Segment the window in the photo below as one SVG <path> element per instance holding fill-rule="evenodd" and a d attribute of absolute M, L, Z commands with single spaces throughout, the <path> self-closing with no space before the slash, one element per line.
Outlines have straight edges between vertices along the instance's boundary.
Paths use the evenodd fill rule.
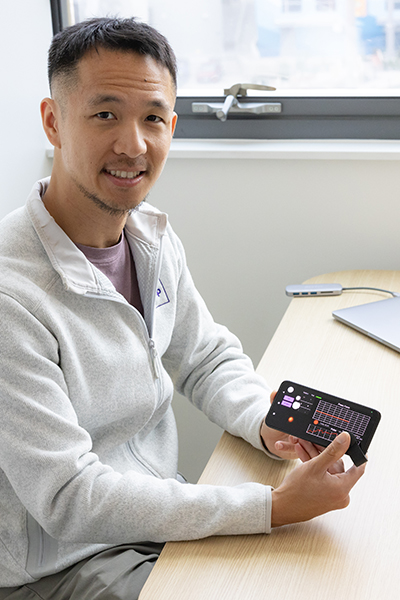
<path fill-rule="evenodd" d="M 400 2 L 396 0 L 199 0 L 195 4 L 184 0 L 51 0 L 54 30 L 87 18 L 106 15 L 135 16 L 151 24 L 168 38 L 177 55 L 179 69 L 177 111 L 179 115 L 176 137 L 190 138 L 315 139 L 400 139 Z M 231 86 L 240 83 L 255 86 L 273 86 L 277 91 L 247 90 L 235 97 L 225 120 L 220 109 Z"/>
<path fill-rule="evenodd" d="M 316 10 L 319 11 L 335 11 L 336 7 L 336 3 L 335 0 L 316 0 Z"/>
<path fill-rule="evenodd" d="M 282 5 L 282 10 L 284 13 L 287 12 L 297 12 L 301 11 L 301 0 L 283 0 Z"/>

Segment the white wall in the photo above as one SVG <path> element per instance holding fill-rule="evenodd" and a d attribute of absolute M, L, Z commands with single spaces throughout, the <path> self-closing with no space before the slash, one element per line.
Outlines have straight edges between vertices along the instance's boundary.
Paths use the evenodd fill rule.
<path fill-rule="evenodd" d="M 193 276 L 216 319 L 228 325 L 241 339 L 245 349 L 257 364 L 288 304 L 283 290 L 288 283 L 298 283 L 317 274 L 344 269 L 398 269 L 400 253 L 400 203 L 398 197 L 399 163 L 395 161 L 323 160 L 171 159 L 152 194 L 151 201 L 169 214 L 174 227 L 184 242 Z M 3 29 L 0 44 L 3 91 L 0 97 L 2 124 L 0 172 L 2 176 L 1 216 L 24 203 L 34 181 L 50 172 L 51 165 L 45 157 L 45 138 L 42 132 L 38 107 L 42 97 L 47 96 L 46 55 L 52 33 L 49 0 L 21 0 L 2 6 Z M 181 469 L 192 482 L 198 477 L 221 432 L 187 403 L 174 398 L 181 440 Z"/>
<path fill-rule="evenodd" d="M 2 92 L 0 96 L 1 121 L 0 169 L 2 188 L 0 206 L 0 218 L 15 208 L 24 204 L 35 180 L 48 174 L 50 167 L 44 151 L 46 141 L 41 126 L 39 107 L 41 99 L 48 95 L 47 74 L 47 51 L 52 35 L 50 4 L 49 0 L 12 0 L 2 2 L 0 12 L 2 23 L 2 30 L 0 38 L 0 75 Z"/>
<path fill-rule="evenodd" d="M 170 159 L 149 200 L 170 214 L 170 219 L 186 248 L 189 263 L 198 287 L 208 303 L 216 319 L 224 321 L 240 338 L 247 352 L 257 364 L 288 303 L 284 290 L 287 284 L 300 282 L 315 275 L 345 269 L 398 269 L 400 254 L 400 206 L 398 187 L 400 164 L 399 160 L 312 160 Z"/>

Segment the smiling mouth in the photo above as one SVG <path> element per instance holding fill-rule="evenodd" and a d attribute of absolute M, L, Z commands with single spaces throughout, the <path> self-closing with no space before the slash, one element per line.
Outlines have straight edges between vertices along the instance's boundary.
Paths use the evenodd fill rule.
<path fill-rule="evenodd" d="M 120 179 L 134 179 L 140 175 L 144 173 L 144 171 L 128 171 L 114 170 L 110 170 L 104 169 L 106 173 L 110 174 L 111 175 Z"/>

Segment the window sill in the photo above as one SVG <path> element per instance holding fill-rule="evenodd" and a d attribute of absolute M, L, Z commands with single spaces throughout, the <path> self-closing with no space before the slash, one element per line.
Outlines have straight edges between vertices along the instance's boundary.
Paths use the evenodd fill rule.
<path fill-rule="evenodd" d="M 362 160 L 400 160 L 400 141 L 394 140 L 227 140 L 173 139 L 171 147 L 169 157 L 181 159 L 185 158 L 198 159 L 220 158 L 257 159 L 297 159 Z"/>
<path fill-rule="evenodd" d="M 400 160 L 400 140 L 227 140 L 173 139 L 169 155 L 169 159 L 208 159 L 212 158 L 233 159 L 274 159 L 339 160 Z M 46 156 L 52 160 L 54 153 L 53 147 L 46 147 Z"/>

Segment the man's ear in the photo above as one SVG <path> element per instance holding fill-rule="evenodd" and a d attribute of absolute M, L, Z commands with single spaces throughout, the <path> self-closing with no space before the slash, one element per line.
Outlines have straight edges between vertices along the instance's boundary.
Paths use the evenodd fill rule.
<path fill-rule="evenodd" d="M 40 107 L 41 114 L 43 127 L 47 137 L 51 144 L 55 147 L 60 148 L 61 146 L 61 142 L 58 124 L 59 124 L 60 108 L 54 100 L 50 98 L 46 98 L 42 100 Z"/>
<path fill-rule="evenodd" d="M 175 130 L 178 118 L 177 112 L 176 114 L 174 111 L 173 115 L 171 129 L 171 134 L 173 137 Z"/>

